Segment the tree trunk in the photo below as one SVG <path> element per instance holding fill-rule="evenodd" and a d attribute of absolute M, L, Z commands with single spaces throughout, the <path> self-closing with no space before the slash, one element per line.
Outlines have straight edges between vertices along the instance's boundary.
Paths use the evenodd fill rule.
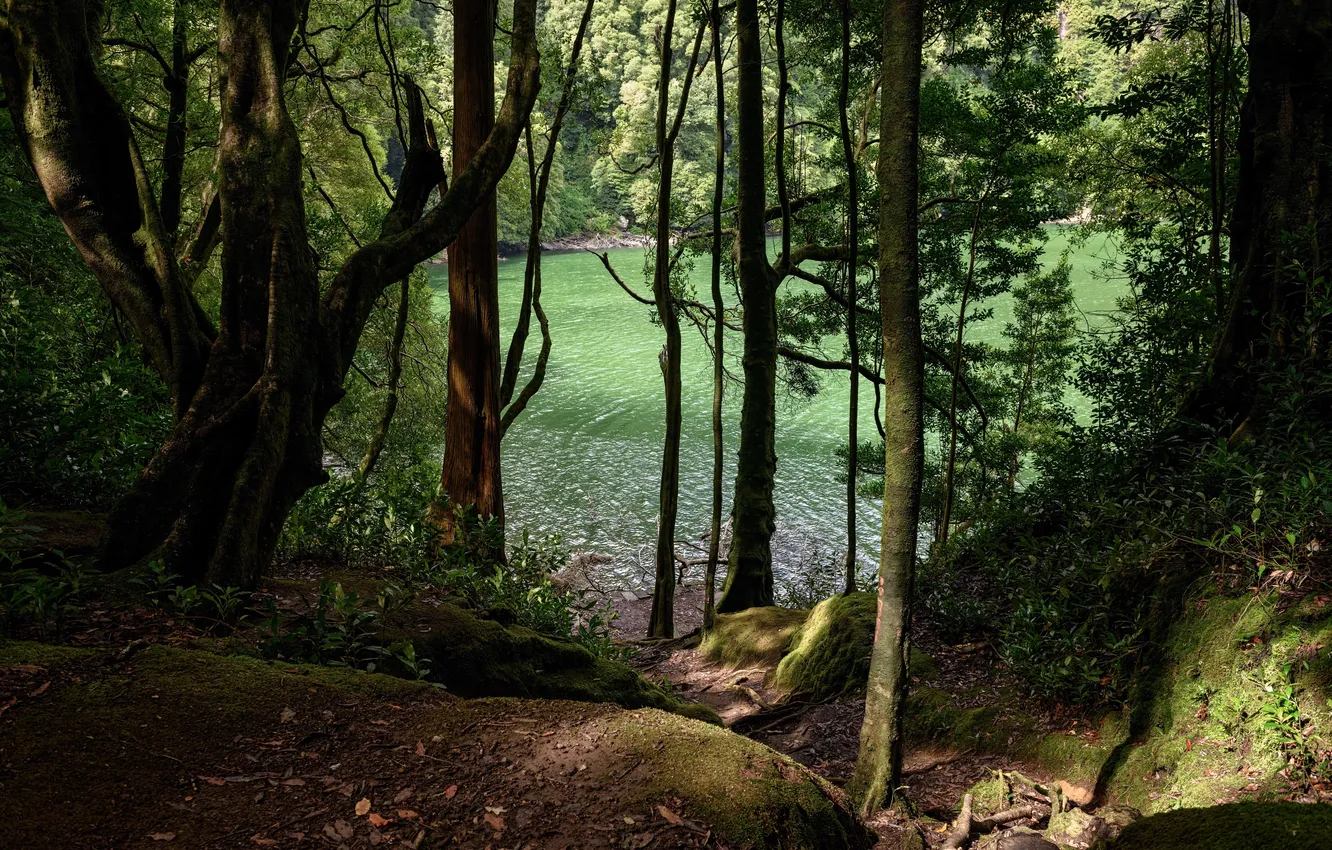
<path fill-rule="evenodd" d="M 918 204 L 918 135 L 923 26 L 923 0 L 889 0 L 884 8 L 881 134 L 878 168 L 880 193 L 879 266 L 883 345 L 885 460 L 882 536 L 876 626 L 858 760 L 848 791 L 864 816 L 890 803 L 901 778 L 904 709 L 908 676 L 908 646 L 924 454 L 922 410 L 923 376 L 918 278 L 917 214 Z"/>
<path fill-rule="evenodd" d="M 762 67 L 763 61 L 757 0 L 740 0 L 736 3 L 738 84 L 737 89 L 737 232 L 740 286 L 743 305 L 743 370 L 745 379 L 733 510 L 734 522 L 727 576 L 717 611 L 727 613 L 774 604 L 771 540 L 775 528 L 774 481 L 777 460 L 775 450 L 777 334 L 776 293 L 778 280 L 766 257 L 766 211 Z"/>
<path fill-rule="evenodd" d="M 662 40 L 657 117 L 657 146 L 660 171 L 658 195 L 653 289 L 656 309 L 667 335 L 662 368 L 665 385 L 665 405 L 666 423 L 659 497 L 659 516 L 656 546 L 653 606 L 649 622 L 648 637 L 674 638 L 674 614 L 675 576 L 674 540 L 678 513 L 679 461 L 682 420 L 681 337 L 678 310 L 671 283 L 671 244 L 670 217 L 675 143 L 687 104 L 703 36 L 706 30 L 706 20 L 699 28 L 689 65 L 686 70 L 675 118 L 669 123 L 668 111 L 672 52 L 672 37 L 676 11 L 676 0 L 669 0 Z"/>
<path fill-rule="evenodd" d="M 952 506 L 954 498 L 955 474 L 958 436 L 958 394 L 960 379 L 964 369 L 963 346 L 966 315 L 974 277 L 980 217 L 985 199 L 983 193 L 981 199 L 977 202 L 970 235 L 968 267 L 960 300 L 953 360 L 948 417 L 949 423 L 949 452 L 945 470 L 944 496 L 937 539 L 940 549 L 946 544 L 950 533 Z"/>
<path fill-rule="evenodd" d="M 163 178 L 161 192 L 161 209 L 164 228 L 174 244 L 180 226 L 186 135 L 186 118 L 189 66 L 187 55 L 188 18 L 183 7 L 184 0 L 175 0 L 173 8 L 173 29 L 171 67 L 163 80 L 169 96 L 167 130 L 163 154 Z"/>
<path fill-rule="evenodd" d="M 1332 143 L 1332 111 L 1327 103 L 1332 84 L 1332 4 L 1329 0 L 1256 2 L 1241 0 L 1238 7 L 1249 18 L 1249 89 L 1241 114 L 1239 137 L 1239 180 L 1230 229 L 1231 266 L 1236 272 L 1225 325 L 1215 347 L 1209 376 L 1185 406 L 1185 414 L 1235 425 L 1252 412 L 1258 387 L 1248 368 L 1301 353 L 1292 349 L 1305 318 L 1308 282 L 1325 276 L 1332 251 L 1332 183 L 1326 153 Z"/>
<path fill-rule="evenodd" d="M 851 13 L 850 0 L 841 0 L 842 50 L 839 95 L 840 126 L 848 193 L 847 212 L 848 253 L 847 272 L 847 329 L 850 369 L 850 389 L 848 415 L 847 517 L 847 544 L 844 593 L 850 594 L 856 590 L 857 544 L 857 496 L 859 380 L 859 343 L 857 334 L 858 286 L 857 250 L 858 246 L 858 171 L 849 122 L 849 99 L 851 48 Z"/>
<path fill-rule="evenodd" d="M 383 410 L 376 430 L 359 465 L 357 474 L 360 481 L 364 482 L 372 471 L 385 445 L 398 404 L 402 367 L 402 350 L 408 318 L 410 285 L 407 278 L 400 283 L 399 300 L 394 329 L 389 351 L 389 366 L 386 383 L 387 391 Z"/>
<path fill-rule="evenodd" d="M 500 451 L 501 420 L 496 201 L 493 192 L 484 199 L 450 246 L 448 262 L 449 291 L 448 380 L 444 453 L 441 478 L 441 498 L 431 507 L 432 520 L 440 527 L 442 545 L 452 545 L 458 532 L 455 507 L 475 512 L 477 519 L 493 519 L 502 529 L 504 520 Z M 455 180 L 484 143 L 494 124 L 494 37 L 493 4 L 488 0 L 459 0 L 454 5 L 454 74 L 453 171 Z"/>
<path fill-rule="evenodd" d="M 716 605 L 714 596 L 720 544 L 724 465 L 723 410 L 725 370 L 723 356 L 725 331 L 721 276 L 722 250 L 722 214 L 725 178 L 725 127 L 724 66 L 722 62 L 720 0 L 713 0 L 709 10 L 709 24 L 711 31 L 711 48 L 716 90 L 715 117 L 716 138 L 712 216 L 711 290 L 714 315 L 712 430 L 713 443 L 712 496 L 708 559 L 705 575 L 705 594 L 703 618 L 703 628 L 708 631 L 715 625 Z"/>
<path fill-rule="evenodd" d="M 541 251 L 540 238 L 551 171 L 563 122 L 572 104 L 573 91 L 582 46 L 596 0 L 587 0 L 571 49 L 556 111 L 540 166 L 536 166 L 530 120 L 527 126 L 527 137 L 531 217 L 524 280 L 524 289 L 517 322 L 506 355 L 500 389 L 500 403 L 506 407 L 502 418 L 501 438 L 543 383 L 550 350 L 549 325 L 540 303 L 541 285 Z M 514 402 L 514 395 L 526 341 L 529 334 L 531 315 L 535 310 L 542 334 L 542 346 L 533 375 Z"/>

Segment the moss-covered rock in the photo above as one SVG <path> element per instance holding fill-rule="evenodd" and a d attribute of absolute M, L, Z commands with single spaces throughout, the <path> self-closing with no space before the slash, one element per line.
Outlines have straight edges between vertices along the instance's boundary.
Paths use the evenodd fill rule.
<path fill-rule="evenodd" d="M 506 627 L 496 622 L 480 619 L 455 606 L 444 604 L 437 607 L 417 607 L 408 618 L 409 627 L 385 632 L 385 640 L 404 639 L 413 641 L 418 656 L 432 658 L 429 679 L 445 686 L 450 692 L 462 697 L 523 697 L 612 703 L 627 708 L 657 708 L 718 725 L 721 721 L 710 707 L 682 701 L 647 680 L 625 664 L 597 657 L 575 642 L 546 636 L 520 626 Z"/>
<path fill-rule="evenodd" d="M 704 636 L 699 649 L 704 657 L 732 668 L 775 667 L 787 651 L 793 636 L 809 615 L 809 611 L 771 606 L 752 608 L 733 614 L 718 615 L 715 627 Z"/>
<path fill-rule="evenodd" d="M 425 845 L 481 846 L 502 836 L 505 847 L 549 837 L 554 827 L 568 846 L 626 846 L 644 827 L 660 831 L 684 816 L 732 846 L 782 849 L 863 850 L 873 843 L 836 790 L 784 756 L 725 730 L 649 708 L 631 712 L 602 704 L 510 699 L 459 700 L 430 685 L 383 676 L 152 646 L 123 663 L 107 663 L 95 653 L 53 653 L 32 644 L 10 643 L 0 666 L 42 663 L 53 684 L 24 694 L 0 719 L 0 846 L 34 848 L 81 846 L 146 847 L 169 832 L 179 846 L 253 846 L 299 840 L 287 834 L 342 836 L 350 846 L 426 838 Z M 384 815 L 377 826 L 356 801 L 364 796 Z M 498 821 L 481 818 L 498 810 Z"/>
<path fill-rule="evenodd" d="M 780 690 L 815 701 L 831 700 L 845 694 L 864 690 L 868 678 L 870 654 L 873 647 L 877 603 L 874 594 L 860 592 L 847 595 L 838 595 L 819 602 L 794 632 L 772 678 L 772 685 Z"/>
<path fill-rule="evenodd" d="M 1325 850 L 1332 846 L 1332 806 L 1312 804 L 1274 803 L 1239 803 L 1207 808 L 1182 809 L 1152 816 L 1126 828 L 1118 840 L 1103 846 L 1112 850 L 1266 850 Z"/>

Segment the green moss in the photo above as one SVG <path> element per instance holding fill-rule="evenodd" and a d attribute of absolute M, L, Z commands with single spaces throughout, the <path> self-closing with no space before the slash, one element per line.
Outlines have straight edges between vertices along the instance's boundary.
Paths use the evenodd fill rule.
<path fill-rule="evenodd" d="M 522 626 L 505 627 L 497 622 L 479 619 L 459 608 L 447 604 L 415 609 L 407 618 L 409 625 L 398 631 L 386 631 L 386 640 L 406 639 L 414 642 L 418 657 L 432 658 L 430 679 L 445 686 L 450 692 L 463 697 L 509 696 L 612 703 L 627 708 L 658 708 L 720 725 L 720 720 L 711 708 L 679 700 L 622 663 L 598 658 L 576 642 L 544 636 Z"/>
<path fill-rule="evenodd" d="M 438 700 L 432 686 L 354 671 L 281 664 L 157 646 L 146 649 L 122 665 L 102 667 L 59 682 L 39 699 L 24 699 L 0 717 L 0 767 L 5 771 L 6 791 L 0 798 L 0 843 L 13 847 L 66 846 L 63 837 L 97 835 L 118 846 L 137 845 L 150 831 L 179 831 L 186 843 L 203 845 L 204 831 L 235 824 L 188 810 L 166 811 L 161 802 L 188 793 L 201 770 L 212 770 L 271 736 L 290 708 L 306 724 L 331 707 L 341 716 L 377 717 L 391 705 L 409 706 L 393 729 L 405 743 L 434 736 L 452 742 L 510 737 L 487 729 L 512 727 L 516 717 L 552 731 L 526 740 L 532 751 L 507 750 L 530 770 L 557 773 L 548 762 L 553 755 L 592 765 L 584 780 L 636 814 L 679 797 L 685 815 L 704 821 L 731 845 L 780 850 L 799 847 L 865 850 L 872 842 L 851 814 L 839 792 L 789 760 L 756 743 L 716 727 L 652 709 L 627 712 L 610 706 L 562 701 Z M 7 663 L 66 663 L 89 654 L 11 641 L 3 650 Z M 43 810 L 59 810 L 58 820 L 30 816 Z M 364 744 L 351 736 L 342 743 L 358 749 Z"/>
<path fill-rule="evenodd" d="M 1111 847 L 1115 850 L 1251 850 L 1258 847 L 1285 850 L 1325 850 L 1332 845 L 1332 806 L 1285 803 L 1240 803 L 1201 809 L 1183 809 L 1153 816 L 1129 826 Z"/>
<path fill-rule="evenodd" d="M 722 836 L 739 845 L 764 850 L 830 850 L 834 848 L 867 847 L 873 843 L 872 835 L 857 821 L 839 790 L 788 758 L 754 742 L 725 731 L 656 712 L 634 712 L 608 718 L 618 744 L 630 760 L 643 759 L 654 766 L 646 787 L 647 797 L 680 796 L 689 814 L 713 825 Z"/>
<path fill-rule="evenodd" d="M 78 660 L 93 655 L 95 651 L 82 648 L 52 645 L 29 641 L 8 640 L 0 642 L 0 667 L 22 664 L 28 664 L 46 667 L 56 666 Z"/>
<path fill-rule="evenodd" d="M 848 693 L 863 691 L 868 677 L 870 655 L 873 645 L 877 604 L 875 595 L 868 593 L 832 596 L 816 605 L 790 638 L 787 651 L 776 668 L 772 683 L 778 689 L 816 701 L 830 700 Z"/>
<path fill-rule="evenodd" d="M 732 668 L 775 667 L 787 651 L 793 636 L 809 615 L 809 611 L 770 607 L 758 607 L 732 614 L 718 615 L 715 627 L 704 636 L 700 649 L 704 657 Z"/>

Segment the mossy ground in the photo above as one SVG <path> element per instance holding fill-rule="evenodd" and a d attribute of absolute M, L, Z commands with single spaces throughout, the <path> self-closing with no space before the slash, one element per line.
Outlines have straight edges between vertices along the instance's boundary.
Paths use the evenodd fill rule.
<path fill-rule="evenodd" d="M 877 604 L 874 594 L 864 592 L 830 597 L 816 605 L 791 637 L 788 648 L 774 672 L 772 683 L 777 689 L 818 702 L 830 700 L 851 692 L 863 691 L 868 678 L 869 660 L 873 644 Z"/>
<path fill-rule="evenodd" d="M 330 836 L 351 848 L 426 838 L 421 846 L 521 846 L 530 838 L 588 848 L 617 847 L 659 836 L 688 847 L 710 830 L 733 846 L 764 848 L 866 848 L 871 842 L 832 788 L 777 753 L 721 729 L 651 709 L 628 712 L 611 706 L 561 701 L 502 699 L 460 700 L 433 686 L 347 670 L 332 670 L 155 646 L 118 663 L 102 652 L 55 652 L 41 645 L 13 642 L 3 648 L 0 681 L 36 676 L 46 687 L 23 687 L 21 698 L 0 717 L 0 846 L 32 848 L 82 846 L 159 847 L 153 836 L 172 835 L 178 846 L 267 846 Z M 355 810 L 360 799 L 368 800 L 376 818 Z"/>
<path fill-rule="evenodd" d="M 1204 807 L 1246 799 L 1318 798 L 1317 781 L 1300 759 L 1332 749 L 1332 688 L 1332 608 L 1325 597 L 1312 598 L 1279 612 L 1276 597 L 1215 597 L 1193 598 L 1150 665 L 1139 672 L 1139 689 L 1125 708 L 1057 724 L 1042 723 L 1020 695 L 1009 691 L 1001 701 L 977 706 L 938 689 L 917 685 L 910 696 L 908 728 L 914 738 L 940 741 L 955 749 L 1001 754 L 1042 767 L 1051 774 L 1097 791 L 1103 799 L 1118 799 L 1149 813 L 1184 807 Z"/>
<path fill-rule="evenodd" d="M 1266 850 L 1325 850 L 1332 846 L 1332 806 L 1285 803 L 1241 803 L 1202 809 L 1182 809 L 1147 818 L 1127 828 L 1119 839 L 1110 846 L 1113 850 Z"/>
<path fill-rule="evenodd" d="M 787 609 L 774 606 L 748 609 L 734 614 L 719 615 L 714 629 L 705 634 L 699 650 L 706 659 L 733 668 L 771 668 L 776 666 L 788 650 L 792 637 L 806 620 L 810 612 L 802 609 Z"/>

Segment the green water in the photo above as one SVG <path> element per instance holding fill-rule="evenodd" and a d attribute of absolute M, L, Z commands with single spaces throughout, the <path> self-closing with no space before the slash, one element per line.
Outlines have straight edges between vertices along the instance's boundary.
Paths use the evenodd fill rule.
<path fill-rule="evenodd" d="M 537 536 L 557 532 L 573 550 L 605 553 L 614 557 L 611 569 L 623 586 L 640 587 L 650 582 L 664 424 L 663 386 L 658 359 L 665 333 L 649 320 L 650 309 L 630 299 L 609 277 L 598 259 L 587 252 L 543 253 L 543 302 L 550 321 L 553 344 L 545 384 L 504 438 L 502 454 L 507 522 L 512 534 L 526 530 Z M 848 375 L 824 374 L 821 393 L 811 401 L 779 400 L 777 446 L 775 569 L 788 576 L 813 560 L 830 558 L 845 550 L 845 485 L 839 482 L 835 449 L 846 442 Z M 712 362 L 698 332 L 685 324 L 683 356 L 683 421 L 678 539 L 697 539 L 710 523 Z M 1101 267 L 1113 246 L 1099 237 L 1072 257 L 1078 302 L 1093 327 L 1099 314 L 1111 310 L 1123 287 L 1106 279 Z M 525 257 L 503 259 L 499 266 L 503 344 L 507 346 L 520 301 Z M 724 511 L 729 510 L 736 449 L 741 387 L 729 384 L 725 411 L 726 471 Z M 867 564 L 877 559 L 880 504 L 862 497 L 858 506 L 858 548 Z M 620 276 L 645 295 L 642 249 L 628 248 L 608 252 Z M 1006 299 L 994 299 L 995 316 L 972 332 L 976 338 L 997 340 L 1012 311 Z M 860 434 L 875 434 L 873 388 L 862 382 Z M 728 370 L 739 376 L 741 338 L 732 332 L 726 339 Z M 447 312 L 445 266 L 431 267 L 440 312 Z M 693 272 L 699 300 L 710 301 L 709 269 L 702 263 Z M 1062 233 L 1053 230 L 1046 257 L 1053 263 L 1067 243 Z M 522 380 L 526 380 L 539 345 L 534 321 Z M 828 354 L 840 357 L 840 341 L 830 340 Z"/>

